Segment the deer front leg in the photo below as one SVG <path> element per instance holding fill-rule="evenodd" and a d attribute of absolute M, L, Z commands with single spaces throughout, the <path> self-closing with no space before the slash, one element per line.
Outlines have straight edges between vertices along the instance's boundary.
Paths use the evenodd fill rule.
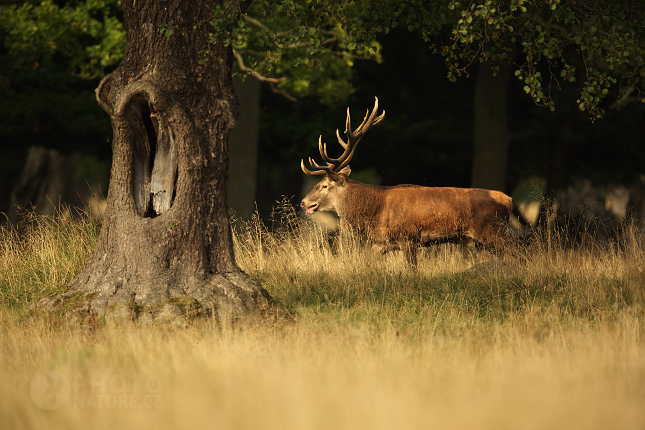
<path fill-rule="evenodd" d="M 386 245 L 380 244 L 374 244 L 373 246 L 372 244 L 371 251 L 375 254 L 384 255 L 388 250 Z"/>
<path fill-rule="evenodd" d="M 400 249 L 399 248 L 398 243 L 384 242 L 386 243 L 377 243 L 373 244 L 371 249 L 374 254 L 384 255 L 385 254 L 391 251 Z"/>
<path fill-rule="evenodd" d="M 417 243 L 413 241 L 405 240 L 407 241 L 399 241 L 399 248 L 403 251 L 405 258 L 407 262 L 413 270 L 417 270 Z"/>

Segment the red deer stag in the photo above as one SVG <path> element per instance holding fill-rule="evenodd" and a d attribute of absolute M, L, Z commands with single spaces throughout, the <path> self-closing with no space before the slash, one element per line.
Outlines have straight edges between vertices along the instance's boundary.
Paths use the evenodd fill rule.
<path fill-rule="evenodd" d="M 319 152 L 326 165 L 322 167 L 309 157 L 312 170 L 308 170 L 301 160 L 301 169 L 308 175 L 321 175 L 325 176 L 302 201 L 300 205 L 308 215 L 317 212 L 335 212 L 340 220 L 341 228 L 348 225 L 354 230 L 368 235 L 376 243 L 375 250 L 402 249 L 408 262 L 415 268 L 417 261 L 417 246 L 457 239 L 467 243 L 474 240 L 485 248 L 494 250 L 505 241 L 506 226 L 512 207 L 512 199 L 502 192 L 482 189 L 470 189 L 446 187 L 426 187 L 413 185 L 377 186 L 364 184 L 348 177 L 351 171 L 348 164 L 354 154 L 357 145 L 371 127 L 383 121 L 386 112 L 377 117 L 378 103 L 377 98 L 372 113 L 368 111 L 362 123 L 352 132 L 349 107 L 347 111 L 346 126 L 347 144 L 336 131 L 338 141 L 345 151 L 339 158 L 330 158 L 320 136 Z"/>

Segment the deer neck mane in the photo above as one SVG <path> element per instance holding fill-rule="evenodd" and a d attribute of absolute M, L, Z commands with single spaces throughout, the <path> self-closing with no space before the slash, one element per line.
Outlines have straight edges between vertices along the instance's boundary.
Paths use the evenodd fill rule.
<path fill-rule="evenodd" d="M 385 187 L 364 184 L 358 181 L 347 179 L 345 187 L 346 189 L 341 200 L 338 215 L 342 219 L 355 229 L 362 230 L 369 227 L 369 224 L 375 220 L 382 208 L 384 203 L 384 195 Z"/>

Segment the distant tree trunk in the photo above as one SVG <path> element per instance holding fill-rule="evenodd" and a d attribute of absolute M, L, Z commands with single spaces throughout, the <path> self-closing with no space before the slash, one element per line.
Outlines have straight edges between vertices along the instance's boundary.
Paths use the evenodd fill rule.
<path fill-rule="evenodd" d="M 506 191 L 506 180 L 508 149 L 510 137 L 507 124 L 507 96 L 511 71 L 511 64 L 501 64 L 497 76 L 493 76 L 493 71 L 488 63 L 482 63 L 479 68 L 475 92 L 474 156 L 471 183 L 472 187 Z"/>
<path fill-rule="evenodd" d="M 69 215 L 78 215 L 88 209 L 90 214 L 97 218 L 102 218 L 104 200 L 92 185 L 98 183 L 101 175 L 100 169 L 93 168 L 92 177 L 78 176 L 88 161 L 77 152 L 64 155 L 56 150 L 38 146 L 31 146 L 21 172 L 17 177 L 11 191 L 9 209 L 7 213 L 8 221 L 14 225 L 20 225 L 22 221 L 19 215 L 22 208 L 33 210 L 39 214 L 46 215 L 53 215 L 57 213 L 63 213 Z"/>
<path fill-rule="evenodd" d="M 260 81 L 249 76 L 243 83 L 239 78 L 234 78 L 234 85 L 240 105 L 240 112 L 235 129 L 231 133 L 229 137 L 230 159 L 229 175 L 228 204 L 236 216 L 244 220 L 249 220 L 255 210 L 257 173 L 258 169 L 258 149 L 260 94 Z"/>
<path fill-rule="evenodd" d="M 10 196 L 10 205 L 8 215 L 9 221 L 14 225 L 18 223 L 18 216 L 21 208 L 36 209 L 43 215 L 53 215 L 64 192 L 65 185 L 71 181 L 78 160 L 77 156 L 67 158 L 55 150 L 33 145 L 29 150 L 28 155 L 22 170 L 15 183 Z"/>
<path fill-rule="evenodd" d="M 207 64 L 197 64 L 208 44 L 208 22 L 214 6 L 211 2 L 188 2 L 181 0 L 150 2 L 124 0 L 123 7 L 127 44 L 123 61 L 117 69 L 103 79 L 96 91 L 98 103 L 111 117 L 113 129 L 113 160 L 106 212 L 98 244 L 87 266 L 70 285 L 68 291 L 48 303 L 55 307 L 66 304 L 63 309 L 71 308 L 76 320 L 134 319 L 180 323 L 197 316 L 211 316 L 222 322 L 236 318 L 259 314 L 272 303 L 268 293 L 244 273 L 235 263 L 227 204 L 228 133 L 235 125 L 237 103 L 231 80 L 232 51 L 230 47 L 212 43 Z M 168 41 L 159 31 L 163 23 L 178 29 Z"/>

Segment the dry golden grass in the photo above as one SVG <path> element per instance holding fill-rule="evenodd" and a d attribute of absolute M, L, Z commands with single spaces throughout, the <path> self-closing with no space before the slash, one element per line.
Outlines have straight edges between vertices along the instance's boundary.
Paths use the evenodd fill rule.
<path fill-rule="evenodd" d="M 239 264 L 291 312 L 294 319 L 281 319 L 275 326 L 227 330 L 205 322 L 177 331 L 165 327 L 111 326 L 91 331 L 50 322 L 46 317 L 25 317 L 24 309 L 37 295 L 48 292 L 46 281 L 26 275 L 30 264 L 41 273 L 53 273 L 57 260 L 29 256 L 49 247 L 15 239 L 0 252 L 0 399 L 0 428 L 24 429 L 139 428 L 327 429 L 433 428 L 640 429 L 645 427 L 645 274 L 645 249 L 640 235 L 634 233 L 619 243 L 567 249 L 558 242 L 535 239 L 508 253 L 508 260 L 525 268 L 511 276 L 475 277 L 462 272 L 481 258 L 476 254 L 463 256 L 454 246 L 442 246 L 424 252 L 417 273 L 407 268 L 399 252 L 376 258 L 354 237 L 343 237 L 334 251 L 320 230 L 286 214 L 286 228 L 271 232 L 256 222 L 242 227 L 235 237 Z M 31 295 L 22 296 L 16 283 L 6 283 L 8 269 L 18 273 Z M 69 229 L 79 235 L 78 244 L 92 243 L 94 228 Z M 60 387 L 57 397 L 48 396 L 42 387 Z M 21 264 L 20 248 L 34 249 Z M 50 372 L 54 383 L 45 383 L 41 372 Z M 74 275 L 66 272 L 44 279 L 61 279 Z M 48 411 L 36 404 L 61 407 Z M 36 279 L 40 284 L 28 286 L 29 279 Z M 62 239 L 63 250 L 71 243 Z"/>
<path fill-rule="evenodd" d="M 16 229 L 8 229 L 0 224 L 0 306 L 15 308 L 23 308 L 29 305 L 34 299 L 63 289 L 72 278 L 83 268 L 98 239 L 99 223 L 87 213 L 82 213 L 80 218 L 74 218 L 69 215 L 70 211 L 66 210 L 53 217 L 25 212 L 21 223 Z"/>

